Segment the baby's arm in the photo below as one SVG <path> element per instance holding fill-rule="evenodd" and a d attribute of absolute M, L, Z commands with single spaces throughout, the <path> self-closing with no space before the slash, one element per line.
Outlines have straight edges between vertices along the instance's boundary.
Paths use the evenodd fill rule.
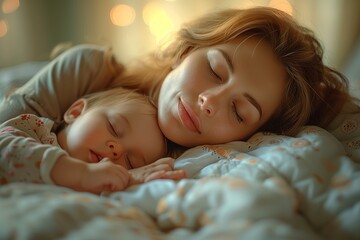
<path fill-rule="evenodd" d="M 174 167 L 174 161 L 176 161 L 172 158 L 168 157 L 160 159 L 153 163 L 139 168 L 129 170 L 130 174 L 131 172 L 131 177 L 130 181 L 129 186 L 146 182 L 158 179 L 171 179 L 177 181 L 187 177 L 183 170 L 175 170 Z"/>
<path fill-rule="evenodd" d="M 121 190 L 127 187 L 130 175 L 126 169 L 109 161 L 104 160 L 96 164 L 90 164 L 71 157 L 62 149 L 57 144 L 57 139 L 55 134 L 51 132 L 52 121 L 29 114 L 23 114 L 4 123 L 0 126 L 0 184 L 6 184 L 12 182 L 31 182 L 53 184 L 69 187 L 75 190 L 86 191 L 97 193 L 104 191 L 110 191 Z"/>
<path fill-rule="evenodd" d="M 84 191 L 99 194 L 104 191 L 120 191 L 126 188 L 128 185 L 130 177 L 128 170 L 121 166 L 113 163 L 108 159 L 104 159 L 100 162 L 95 164 L 84 162 L 69 156 L 61 156 L 56 162 L 51 171 L 51 177 L 54 183 L 57 185 L 65 186 L 78 191 Z"/>
<path fill-rule="evenodd" d="M 163 158 L 151 164 L 135 169 L 129 170 L 119 165 L 115 164 L 108 159 L 104 159 L 100 162 L 96 164 L 87 163 L 68 156 L 62 156 L 57 161 L 53 167 L 51 173 L 51 177 L 55 184 L 71 188 L 78 191 L 84 191 L 98 194 L 104 191 L 119 191 L 123 190 L 129 186 L 133 185 L 158 179 L 166 179 L 179 180 L 185 178 L 185 172 L 182 170 L 174 170 L 174 159 L 170 158 Z"/>
<path fill-rule="evenodd" d="M 6 184 L 12 182 L 20 182 L 51 183 L 51 181 L 47 170 L 52 167 L 57 158 L 67 153 L 56 144 L 57 142 L 56 135 L 50 132 L 53 122 L 47 119 L 37 117 L 36 115 L 24 114 L 7 121 L 0 126 L 0 184 Z"/>

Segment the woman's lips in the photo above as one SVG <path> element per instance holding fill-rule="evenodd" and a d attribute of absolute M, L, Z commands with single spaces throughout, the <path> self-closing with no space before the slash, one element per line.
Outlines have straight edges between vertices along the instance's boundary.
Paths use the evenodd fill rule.
<path fill-rule="evenodd" d="M 199 126 L 199 120 L 198 118 L 191 108 L 181 101 L 181 99 L 180 98 L 178 105 L 178 111 L 179 117 L 183 125 L 189 129 L 190 130 L 197 133 L 201 134 L 201 132 Z"/>

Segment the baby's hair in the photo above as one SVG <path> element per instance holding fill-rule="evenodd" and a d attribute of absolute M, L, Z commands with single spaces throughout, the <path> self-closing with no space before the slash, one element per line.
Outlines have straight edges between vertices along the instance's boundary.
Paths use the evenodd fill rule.
<path fill-rule="evenodd" d="M 153 109 L 153 111 L 147 113 L 156 114 L 156 108 L 151 99 L 147 96 L 136 91 L 136 90 L 118 87 L 111 89 L 107 90 L 93 93 L 86 95 L 82 98 L 86 99 L 87 104 L 86 105 L 86 110 L 88 110 L 98 106 L 114 106 L 119 105 L 119 103 L 135 102 L 137 103 L 149 105 L 149 109 Z"/>

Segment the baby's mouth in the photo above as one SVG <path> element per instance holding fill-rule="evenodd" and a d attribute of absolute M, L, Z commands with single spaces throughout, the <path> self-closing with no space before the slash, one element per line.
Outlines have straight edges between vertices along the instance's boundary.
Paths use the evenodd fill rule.
<path fill-rule="evenodd" d="M 90 162 L 92 163 L 96 163 L 100 162 L 103 158 L 102 156 L 98 154 L 93 151 L 90 150 Z"/>

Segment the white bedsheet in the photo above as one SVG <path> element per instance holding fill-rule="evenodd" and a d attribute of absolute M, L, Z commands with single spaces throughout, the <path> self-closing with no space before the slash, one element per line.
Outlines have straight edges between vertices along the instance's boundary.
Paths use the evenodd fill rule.
<path fill-rule="evenodd" d="M 0 187 L 0 239 L 185 239 L 360 239 L 360 172 L 359 165 L 349 157 L 342 144 L 331 134 L 317 127 L 307 126 L 295 138 L 262 133 L 256 134 L 246 142 L 234 142 L 222 145 L 197 147 L 187 151 L 176 162 L 176 166 L 185 170 L 190 178 L 177 182 L 166 180 L 159 180 L 132 187 L 123 192 L 105 193 L 100 196 L 72 191 L 65 188 L 44 185 L 26 184 L 11 184 Z"/>

